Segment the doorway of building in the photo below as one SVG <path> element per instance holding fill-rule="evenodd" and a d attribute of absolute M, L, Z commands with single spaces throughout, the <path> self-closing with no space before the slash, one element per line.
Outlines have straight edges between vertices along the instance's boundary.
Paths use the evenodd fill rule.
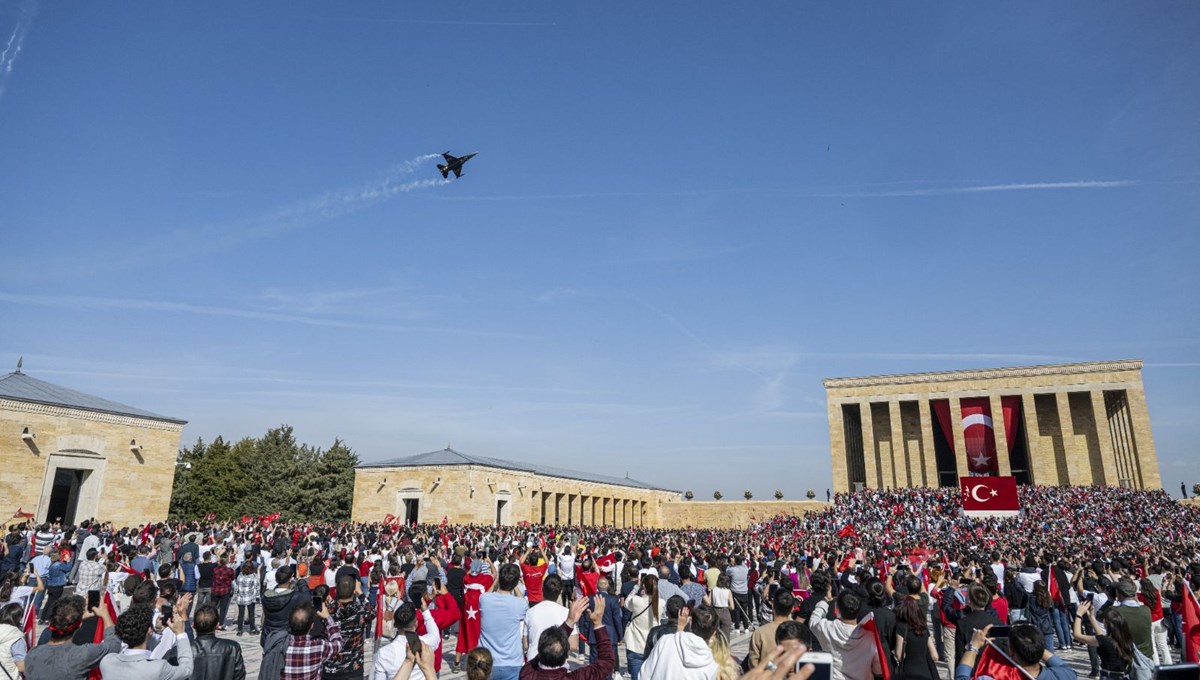
<path fill-rule="evenodd" d="M 506 523 L 507 517 L 507 510 L 508 500 L 497 500 L 496 509 L 496 514 L 495 523 L 498 525 L 502 525 Z"/>
<path fill-rule="evenodd" d="M 404 519 L 405 523 L 411 525 L 419 522 L 419 498 L 407 498 L 403 499 L 404 507 Z"/>
<path fill-rule="evenodd" d="M 50 522 L 59 521 L 65 525 L 75 523 L 78 506 L 80 491 L 91 471 L 67 468 L 56 468 L 46 514 L 45 521 Z"/>

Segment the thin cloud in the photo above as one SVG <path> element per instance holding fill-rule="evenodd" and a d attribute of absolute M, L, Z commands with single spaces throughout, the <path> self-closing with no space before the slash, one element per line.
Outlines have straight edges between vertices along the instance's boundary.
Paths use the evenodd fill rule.
<path fill-rule="evenodd" d="M 1010 183 L 1002 184 L 983 184 L 967 186 L 955 186 L 860 192 L 837 192 L 810 194 L 815 197 L 838 198 L 907 197 L 938 196 L 1019 191 L 1125 188 L 1142 185 L 1141 180 L 1082 180 L 1080 181 Z"/>
<path fill-rule="evenodd" d="M 426 25 L 459 26 L 519 27 L 531 27 L 550 26 L 555 24 L 538 22 L 525 22 L 450 20 L 413 19 L 362 17 L 309 17 L 310 20 L 331 22 L 352 23 L 397 24 Z"/>
<path fill-rule="evenodd" d="M 139 246 L 125 245 L 117 252 L 100 258 L 91 252 L 77 256 L 69 262 L 60 262 L 57 272 L 69 272 L 80 277 L 93 276 L 106 269 L 120 268 L 150 260 L 166 260 L 181 253 L 196 254 L 212 254 L 229 250 L 249 241 L 265 239 L 312 226 L 354 213 L 404 194 L 450 184 L 450 179 L 436 178 L 403 181 L 417 169 L 440 154 L 424 154 L 394 165 L 380 173 L 376 179 L 358 186 L 329 191 L 312 198 L 291 203 L 257 216 L 215 223 L 192 230 L 179 229 Z M 18 266 L 5 272 L 8 278 L 26 279 L 44 272 L 31 265 L 27 268 Z"/>
<path fill-rule="evenodd" d="M 529 335 L 495 331 L 484 331 L 446 327 L 411 326 L 333 319 L 307 315 L 194 304 L 181 302 L 122 298 L 108 298 L 85 296 L 47 296 L 0 293 L 0 302 L 22 305 L 93 309 L 117 309 L 131 311 L 174 313 L 238 318 L 252 320 L 333 328 L 404 333 L 438 333 L 512 339 L 531 339 Z"/>
<path fill-rule="evenodd" d="M 33 23 L 37 8 L 37 0 L 26 0 L 21 3 L 13 30 L 9 36 L 0 55 L 0 98 L 2 98 L 14 70 L 16 61 L 24 47 L 25 40 Z"/>
<path fill-rule="evenodd" d="M 249 370 L 235 374 L 204 374 L 184 375 L 160 373 L 135 373 L 116 371 L 99 371 L 59 369 L 38 370 L 37 374 L 79 376 L 122 380 L 145 381 L 150 380 L 172 382 L 275 384 L 332 388 L 354 388 L 407 390 L 426 390 L 478 392 L 505 392 L 572 395 L 595 395 L 594 391 L 588 390 L 552 387 L 487 384 L 473 384 L 364 380 L 332 380 L 243 374 Z"/>

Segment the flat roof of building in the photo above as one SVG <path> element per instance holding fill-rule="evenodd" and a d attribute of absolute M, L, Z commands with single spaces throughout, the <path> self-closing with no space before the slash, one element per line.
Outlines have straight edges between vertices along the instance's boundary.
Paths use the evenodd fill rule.
<path fill-rule="evenodd" d="M 18 370 L 0 377 L 0 399 L 3 399 L 61 407 L 182 424 L 188 421 L 157 414 L 113 401 L 49 383 L 29 376 Z"/>
<path fill-rule="evenodd" d="M 874 385 L 892 385 L 899 384 L 945 382 L 963 380 L 1051 375 L 1067 375 L 1111 371 L 1119 371 L 1142 370 L 1143 362 L 1139 359 L 1104 361 L 1026 366 L 896 374 L 857 377 L 831 378 L 823 379 L 825 388 L 851 387 L 864 387 Z"/>
<path fill-rule="evenodd" d="M 496 458 L 465 454 L 448 447 L 442 450 L 358 465 L 359 469 L 380 468 L 439 466 L 473 465 L 581 481 L 649 490 L 678 493 L 678 491 L 667 489 L 627 477 L 623 478 L 578 471 L 550 466 L 521 463 Z"/>

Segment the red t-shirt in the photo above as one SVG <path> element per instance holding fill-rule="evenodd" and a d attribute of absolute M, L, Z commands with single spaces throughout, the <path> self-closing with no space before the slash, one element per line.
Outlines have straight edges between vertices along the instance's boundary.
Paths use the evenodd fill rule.
<path fill-rule="evenodd" d="M 368 577 L 373 567 L 373 563 L 369 560 L 365 560 L 359 567 L 359 573 L 360 577 Z"/>
<path fill-rule="evenodd" d="M 521 567 L 524 585 L 527 596 L 528 602 L 530 605 L 543 601 L 543 581 L 549 565 L 531 566 L 522 562 Z"/>

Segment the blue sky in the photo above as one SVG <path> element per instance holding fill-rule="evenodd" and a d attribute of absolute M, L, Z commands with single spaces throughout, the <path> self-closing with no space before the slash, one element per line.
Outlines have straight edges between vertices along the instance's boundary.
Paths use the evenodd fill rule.
<path fill-rule="evenodd" d="M 1194 2 L 930 3 L 630 3 L 404 3 L 60 3 L 0 0 L 0 259 L 0 361 L 24 355 L 30 375 L 189 420 L 183 438 L 242 437 L 288 422 L 303 440 L 322 446 L 341 436 L 367 461 L 443 448 L 638 477 L 697 495 L 821 491 L 830 484 L 823 377 L 1140 357 L 1166 485 L 1193 480 L 1200 423 L 1200 287 L 1194 255 L 1200 240 L 1200 8 Z M 479 151 L 459 181 L 442 182 L 428 153 Z"/>

